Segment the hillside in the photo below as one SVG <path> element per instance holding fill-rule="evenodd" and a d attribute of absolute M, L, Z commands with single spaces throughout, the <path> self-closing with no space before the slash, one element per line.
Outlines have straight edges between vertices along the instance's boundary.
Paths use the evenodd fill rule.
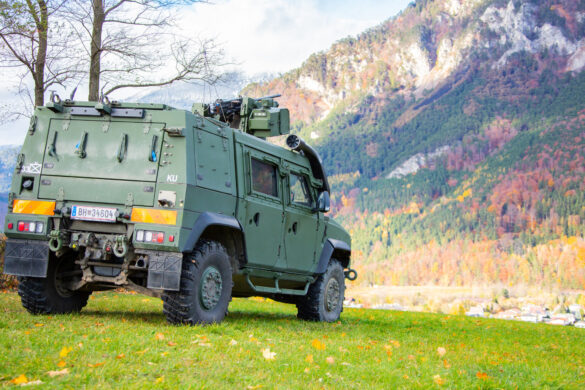
<path fill-rule="evenodd" d="M 281 104 L 291 108 L 295 130 L 317 147 L 332 177 L 334 214 L 352 232 L 354 255 L 364 283 L 401 285 L 418 284 L 466 285 L 499 283 L 565 288 L 585 288 L 585 164 L 585 3 L 578 1 L 497 1 L 465 0 L 439 1 L 423 0 L 412 4 L 400 14 L 358 36 L 339 41 L 328 50 L 311 56 L 303 66 L 267 83 L 250 84 L 243 92 L 255 95 L 282 92 Z"/>

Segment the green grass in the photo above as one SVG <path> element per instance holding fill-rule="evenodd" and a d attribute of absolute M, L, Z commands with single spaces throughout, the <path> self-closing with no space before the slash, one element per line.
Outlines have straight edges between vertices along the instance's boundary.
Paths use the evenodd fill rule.
<path fill-rule="evenodd" d="M 259 300 L 234 299 L 230 306 L 230 312 L 222 324 L 204 327 L 170 326 L 165 321 L 160 300 L 141 296 L 117 293 L 96 293 L 80 315 L 31 316 L 22 308 L 17 293 L 0 293 L 0 386 L 14 386 L 10 381 L 24 374 L 29 381 L 42 381 L 41 387 L 58 388 L 235 388 L 380 388 L 583 388 L 585 384 L 585 330 L 573 328 L 435 314 L 345 309 L 340 322 L 331 324 L 304 322 L 296 319 L 294 306 Z M 274 360 L 265 360 L 262 351 L 267 348 L 276 354 Z M 68 374 L 50 377 L 48 372 L 66 369 Z M 64 347 L 72 349 L 65 357 L 59 357 Z M 447 352 L 441 357 L 438 352 L 440 347 Z"/>

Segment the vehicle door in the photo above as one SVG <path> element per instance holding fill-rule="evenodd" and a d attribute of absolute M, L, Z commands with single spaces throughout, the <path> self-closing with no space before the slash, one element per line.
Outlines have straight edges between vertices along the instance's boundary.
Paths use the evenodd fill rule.
<path fill-rule="evenodd" d="M 318 225 L 318 213 L 314 212 L 315 202 L 315 198 L 310 185 L 308 170 L 299 166 L 290 165 L 289 172 L 287 176 L 286 184 L 287 194 L 286 198 L 284 236 L 284 242 L 287 264 L 287 268 L 292 271 L 301 272 L 310 272 L 314 267 L 316 260 L 316 245 Z"/>
<path fill-rule="evenodd" d="M 283 232 L 283 204 L 282 199 L 283 187 L 280 172 L 280 159 L 274 156 L 246 146 L 244 150 L 244 162 L 246 166 L 246 172 L 244 181 L 246 185 L 244 207 L 239 209 L 239 214 L 245 236 L 248 261 L 248 266 L 254 268 L 281 268 L 286 264 L 282 246 Z"/>

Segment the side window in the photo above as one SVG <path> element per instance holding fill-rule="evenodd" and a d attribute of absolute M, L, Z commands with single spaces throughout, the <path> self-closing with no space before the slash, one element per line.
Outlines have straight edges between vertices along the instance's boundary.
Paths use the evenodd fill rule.
<path fill-rule="evenodd" d="M 298 204 L 306 206 L 312 206 L 312 200 L 308 185 L 305 177 L 294 174 L 290 174 L 290 198 L 292 203 Z"/>
<path fill-rule="evenodd" d="M 278 197 L 278 192 L 277 169 L 274 165 L 252 158 L 252 188 L 254 191 L 269 195 L 274 197 Z"/>

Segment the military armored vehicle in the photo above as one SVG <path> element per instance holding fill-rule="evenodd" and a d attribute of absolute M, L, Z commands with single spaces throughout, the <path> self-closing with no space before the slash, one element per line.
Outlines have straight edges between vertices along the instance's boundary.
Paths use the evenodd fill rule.
<path fill-rule="evenodd" d="M 293 134 L 286 138 L 287 148 L 267 142 L 265 138 L 289 134 L 289 110 L 280 107 L 274 96 L 257 99 L 245 97 L 206 104 L 194 104 L 191 112 L 157 104 L 63 101 L 55 94 L 46 106 L 36 108 L 15 168 L 4 229 L 6 236 L 5 273 L 18 276 L 22 304 L 31 314 L 80 312 L 92 291 L 125 288 L 162 299 L 165 317 L 172 324 L 208 324 L 222 321 L 232 297 L 262 296 L 297 305 L 299 319 L 336 322 L 342 310 L 346 278 L 353 280 L 358 275 L 350 267 L 350 235 L 328 216 L 331 188 L 317 152 Z"/>

